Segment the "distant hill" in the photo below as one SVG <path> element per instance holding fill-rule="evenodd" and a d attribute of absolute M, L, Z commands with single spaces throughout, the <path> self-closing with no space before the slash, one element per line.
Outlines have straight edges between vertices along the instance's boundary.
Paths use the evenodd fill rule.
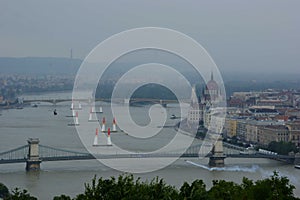
<path fill-rule="evenodd" d="M 83 60 L 58 57 L 22 57 L 18 58 L 12 57 L 0 57 L 0 74 L 19 74 L 42 75 L 50 75 L 61 74 L 76 75 L 77 72 Z M 287 74 L 275 72 L 263 73 L 254 71 L 252 72 L 221 70 L 226 89 L 229 94 L 236 91 L 243 91 L 260 90 L 270 88 L 281 88 L 299 89 L 300 80 L 298 73 L 291 74 L 287 72 Z M 107 74 L 103 77 L 117 79 L 124 73 L 133 67 L 145 63 L 144 61 L 136 62 L 127 62 L 119 61 L 112 64 L 110 68 L 105 73 Z M 191 84 L 197 84 L 202 83 L 202 78 L 193 70 L 187 68 L 183 65 L 179 64 L 165 63 L 178 69 L 184 75 L 191 81 Z"/>
<path fill-rule="evenodd" d="M 78 59 L 63 58 L 49 57 L 24 57 L 20 58 L 4 57 L 0 57 L 0 73 L 3 74 L 34 74 L 38 75 L 45 74 L 76 74 L 77 70 L 79 69 L 80 65 L 82 62 L 82 60 Z"/>

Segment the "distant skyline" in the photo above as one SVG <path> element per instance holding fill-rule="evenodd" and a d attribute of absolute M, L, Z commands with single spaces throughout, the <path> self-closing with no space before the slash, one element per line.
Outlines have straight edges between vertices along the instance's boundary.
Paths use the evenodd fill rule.
<path fill-rule="evenodd" d="M 193 38 L 206 48 L 221 70 L 236 71 L 240 72 L 253 71 L 271 74 L 277 72 L 293 73 L 300 74 L 300 28 L 299 24 L 300 16 L 300 0 L 255 0 L 249 1 L 231 0 L 223 1 L 175 0 L 157 1 L 135 0 L 101 1 L 57 0 L 38 1 L 34 0 L 23 1 L 9 0 L 2 0 L 0 4 L 0 57 L 70 57 L 70 50 L 73 49 L 73 57 L 82 59 L 100 42 L 112 35 L 125 30 L 138 27 L 153 26 L 170 28 L 186 34 Z"/>

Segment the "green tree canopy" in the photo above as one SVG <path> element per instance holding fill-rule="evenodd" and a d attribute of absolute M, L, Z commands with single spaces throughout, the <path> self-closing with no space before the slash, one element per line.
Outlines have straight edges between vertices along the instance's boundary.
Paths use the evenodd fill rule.
<path fill-rule="evenodd" d="M 293 152 L 298 152 L 297 148 L 294 144 L 290 142 L 286 142 L 280 141 L 281 142 L 272 141 L 268 146 L 268 150 L 275 152 L 279 154 L 286 155 L 288 155 L 288 153 Z"/>
<path fill-rule="evenodd" d="M 33 196 L 30 195 L 27 190 L 23 189 L 23 190 L 18 189 L 20 188 L 15 188 L 12 192 L 12 193 L 9 197 L 8 199 L 11 200 L 37 200 L 37 198 Z"/>
<path fill-rule="evenodd" d="M 90 183 L 85 184 L 85 190 L 82 194 L 78 194 L 73 200 L 108 200 L 112 199 L 129 200 L 154 200 L 158 199 L 171 200 L 238 200 L 242 199 L 245 200 L 277 200 L 300 200 L 299 198 L 294 197 L 293 191 L 296 186 L 291 185 L 287 177 L 281 177 L 276 171 L 271 177 L 254 182 L 244 177 L 241 184 L 223 180 L 213 180 L 213 185 L 208 191 L 202 180 L 195 180 L 190 184 L 186 182 L 178 189 L 165 183 L 163 180 L 157 177 L 151 181 L 143 181 L 139 178 L 135 180 L 133 175 L 122 175 L 117 178 L 113 177 L 106 179 L 94 177 Z M 14 189 L 11 194 L 9 194 L 6 186 L 0 183 L 1 194 L 6 194 L 2 197 L 6 200 L 36 200 L 37 198 L 30 195 L 26 190 Z M 54 197 L 54 200 L 71 200 L 71 197 L 64 195 Z"/>
<path fill-rule="evenodd" d="M 0 198 L 4 198 L 3 199 L 9 196 L 9 191 L 7 187 L 2 183 L 0 183 Z"/>

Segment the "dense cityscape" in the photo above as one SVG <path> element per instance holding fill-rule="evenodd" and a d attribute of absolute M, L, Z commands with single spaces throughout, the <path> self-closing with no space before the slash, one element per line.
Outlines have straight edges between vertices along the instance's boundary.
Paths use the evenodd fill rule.
<path fill-rule="evenodd" d="M 210 104 L 215 103 L 224 97 L 221 93 L 217 82 L 212 78 L 203 90 L 194 88 L 192 98 L 191 108 L 188 115 L 187 122 L 190 124 L 198 124 L 205 129 L 209 129 L 212 125 L 217 132 L 221 132 L 224 138 L 229 142 L 243 146 L 256 145 L 267 148 L 271 142 L 291 144 L 289 147 L 290 152 L 284 151 L 284 155 L 293 151 L 299 151 L 300 143 L 300 92 L 293 89 L 271 89 L 260 91 L 246 91 L 234 92 L 231 96 L 227 98 L 226 118 L 218 121 L 218 113 L 225 108 L 218 107 L 214 108 L 210 108 Z M 17 108 L 13 103 L 17 102 L 16 106 L 23 106 L 18 97 L 21 95 L 32 92 L 34 93 L 56 91 L 66 91 L 72 89 L 73 85 L 74 77 L 69 76 L 45 75 L 41 76 L 19 75 L 1 75 L 0 79 L 1 85 L 0 102 L 1 108 Z M 137 98 L 145 97 L 149 92 L 152 96 L 154 89 L 157 93 L 157 98 L 173 98 L 167 91 L 155 86 L 151 91 L 142 91 L 138 94 L 135 94 Z M 111 80 L 105 82 L 102 93 L 106 99 L 111 92 L 107 92 L 108 89 L 112 90 L 115 80 Z M 199 103 L 196 107 L 193 102 L 197 100 Z M 210 126 L 212 117 L 215 123 Z"/>
<path fill-rule="evenodd" d="M 187 122 L 190 124 L 198 124 L 206 129 L 211 129 L 218 133 L 222 133 L 225 140 L 232 143 L 247 147 L 254 146 L 266 148 L 279 154 L 298 153 L 300 145 L 300 111 L 299 107 L 300 99 L 300 92 L 295 90 L 283 90 L 269 89 L 265 91 L 239 92 L 234 92 L 227 100 L 227 108 L 221 107 L 210 108 L 214 103 L 218 103 L 224 97 L 221 93 L 217 82 L 213 80 L 213 74 L 211 79 L 207 84 L 199 99 L 194 88 L 192 92 L 192 99 L 191 108 L 189 112 Z M 220 113 L 224 112 L 226 108 L 226 118 L 220 117 Z M 194 103 L 199 100 L 199 104 Z"/>
<path fill-rule="evenodd" d="M 74 77 L 65 75 L 24 75 L 12 74 L 14 75 L 0 74 L 0 104 L 3 107 L 9 107 L 9 103 L 10 104 L 14 103 L 21 94 L 28 93 L 48 92 L 53 91 L 62 91 L 71 90 L 73 87 Z"/>

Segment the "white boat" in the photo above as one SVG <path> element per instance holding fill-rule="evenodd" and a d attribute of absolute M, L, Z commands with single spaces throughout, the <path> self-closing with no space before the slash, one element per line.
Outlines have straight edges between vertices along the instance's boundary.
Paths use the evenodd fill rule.
<path fill-rule="evenodd" d="M 173 113 L 170 118 L 171 119 L 176 119 L 176 117 Z"/>
<path fill-rule="evenodd" d="M 297 169 L 300 169 L 300 165 L 295 165 L 293 166 Z"/>

